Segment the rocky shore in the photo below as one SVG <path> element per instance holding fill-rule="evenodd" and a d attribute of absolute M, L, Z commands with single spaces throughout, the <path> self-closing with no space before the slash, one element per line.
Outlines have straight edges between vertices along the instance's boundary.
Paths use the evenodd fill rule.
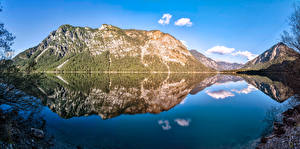
<path fill-rule="evenodd" d="M 41 119 L 37 119 L 30 117 L 24 118 L 18 111 L 14 110 L 2 110 L 0 109 L 0 148 L 3 149 L 44 149 L 49 148 L 53 145 L 52 141 L 53 139 L 47 135 L 47 134 L 44 128 L 45 122 Z"/>
<path fill-rule="evenodd" d="M 298 105 L 292 109 L 288 109 L 288 110 L 282 113 L 282 122 L 274 122 L 273 127 L 273 132 L 269 136 L 263 137 L 262 137 L 260 142 L 261 142 L 257 147 L 257 149 L 299 149 L 300 147 L 300 105 Z"/>

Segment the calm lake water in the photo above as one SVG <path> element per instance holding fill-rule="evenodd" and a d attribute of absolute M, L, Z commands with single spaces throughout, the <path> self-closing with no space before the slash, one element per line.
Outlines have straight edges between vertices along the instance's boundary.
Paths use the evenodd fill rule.
<path fill-rule="evenodd" d="M 97 148 L 148 149 L 164 149 L 168 148 L 181 149 L 246 148 L 253 148 L 261 136 L 268 133 L 274 120 L 280 112 L 289 107 L 293 102 L 294 90 L 278 81 L 273 81 L 267 77 L 239 75 L 239 76 L 207 74 L 195 74 L 191 75 L 183 74 L 138 74 L 112 74 L 108 75 L 100 74 L 53 74 L 45 77 L 37 87 L 31 91 L 42 101 L 44 107 L 41 113 L 46 121 L 47 132 L 54 136 L 58 148 L 66 147 Z"/>

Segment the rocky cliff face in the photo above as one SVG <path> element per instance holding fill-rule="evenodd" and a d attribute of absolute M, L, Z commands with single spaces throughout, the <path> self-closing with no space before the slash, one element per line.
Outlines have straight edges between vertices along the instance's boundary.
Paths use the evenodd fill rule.
<path fill-rule="evenodd" d="M 218 70 L 218 64 L 212 59 L 207 57 L 201 53 L 196 50 L 190 50 L 190 53 L 198 60 L 203 64 L 208 67 Z"/>
<path fill-rule="evenodd" d="M 272 65 L 284 63 L 283 62 L 293 61 L 299 58 L 299 53 L 298 53 L 294 50 L 283 43 L 280 42 L 272 47 L 268 50 L 263 53 L 254 59 L 246 63 L 243 68 L 246 69 L 257 70 L 262 69 L 266 69 Z"/>
<path fill-rule="evenodd" d="M 210 70 L 196 60 L 181 42 L 170 35 L 156 30 L 151 31 L 137 30 L 124 30 L 114 26 L 105 24 L 97 29 L 93 29 L 85 27 L 76 27 L 68 25 L 63 25 L 53 32 L 37 46 L 29 49 L 21 53 L 14 58 L 15 62 L 21 67 L 31 64 L 38 70 L 81 70 L 104 71 L 163 71 L 167 72 L 178 71 L 206 71 Z"/>
<path fill-rule="evenodd" d="M 231 63 L 219 61 L 218 62 L 212 59 L 207 57 L 201 53 L 195 50 L 190 50 L 191 54 L 198 60 L 207 67 L 209 67 L 219 71 L 225 70 L 229 70 L 238 69 L 242 68 L 244 66 L 241 64 L 235 63 Z"/>

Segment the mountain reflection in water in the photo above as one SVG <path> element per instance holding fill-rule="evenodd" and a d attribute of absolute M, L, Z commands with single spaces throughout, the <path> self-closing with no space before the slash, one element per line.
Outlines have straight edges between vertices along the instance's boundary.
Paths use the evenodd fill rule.
<path fill-rule="evenodd" d="M 154 75 L 119 75 L 115 74 L 111 75 L 101 74 L 93 74 L 89 75 L 79 74 L 74 75 L 66 74 L 59 74 L 61 75 L 48 76 L 43 86 L 38 86 L 39 90 L 45 95 L 40 97 L 48 107 L 62 117 L 67 118 L 76 117 L 86 115 L 96 114 L 100 116 L 104 119 L 111 118 L 123 114 L 152 113 L 159 113 L 170 109 L 180 103 L 188 94 L 193 89 L 195 82 L 200 82 L 207 76 L 183 75 L 170 75 L 166 74 Z"/>
<path fill-rule="evenodd" d="M 225 84 L 229 82 L 237 82 L 245 80 L 249 83 L 247 88 L 242 89 L 222 90 L 218 90 L 214 91 L 208 90 L 204 93 L 216 99 L 223 99 L 234 96 L 234 93 L 240 94 L 242 93 L 246 94 L 254 90 L 258 89 L 278 102 L 282 102 L 294 95 L 294 90 L 278 81 L 273 81 L 266 77 L 241 75 L 237 76 L 232 75 L 212 74 L 52 74 L 45 77 L 37 87 L 35 95 L 39 97 L 46 106 L 63 118 L 70 118 L 95 114 L 100 115 L 102 119 L 106 119 L 118 116 L 122 114 L 157 113 L 168 110 L 181 103 L 188 94 L 197 94 L 209 86 L 216 85 Z"/>
<path fill-rule="evenodd" d="M 296 79 L 289 81 L 288 75 L 257 76 L 251 75 L 204 74 L 176 74 L 48 74 L 32 76 L 28 79 L 24 79 L 2 83 L 12 84 L 25 93 L 39 98 L 35 101 L 40 108 L 35 113 L 44 119 L 44 125 L 48 133 L 56 139 L 55 148 L 74 148 L 78 145 L 83 148 L 126 148 L 135 149 L 145 148 L 149 149 L 156 148 L 160 149 L 171 148 L 189 148 L 193 149 L 204 148 L 255 148 L 252 143 L 259 139 L 262 135 L 267 133 L 279 111 L 294 101 L 294 95 L 300 93 Z M 26 104 L 33 105 L 27 101 L 17 99 L 13 102 L 6 100 L 5 104 L 10 105 L 21 103 L 21 108 Z M 30 110 L 35 108 L 25 108 Z M 10 79 L 1 79 L 5 81 Z"/>

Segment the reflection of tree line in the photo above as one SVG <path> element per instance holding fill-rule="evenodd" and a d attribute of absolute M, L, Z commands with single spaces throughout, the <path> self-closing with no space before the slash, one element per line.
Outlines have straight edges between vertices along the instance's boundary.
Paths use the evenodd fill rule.
<path fill-rule="evenodd" d="M 216 83 L 225 83 L 229 81 L 241 81 L 243 77 L 247 82 L 253 85 L 277 101 L 282 102 L 294 94 L 293 90 L 281 82 L 277 81 L 273 81 L 266 77 L 256 76 L 247 76 L 243 75 L 237 76 L 206 74 L 121 74 L 56 74 L 42 75 L 34 74 L 25 76 L 15 72 L 14 76 L 8 76 L 4 79 L 7 83 L 12 84 L 30 95 L 40 98 L 42 103 L 63 117 L 67 118 L 77 116 L 96 114 L 102 115 L 103 118 L 110 118 L 125 113 L 129 114 L 142 113 L 158 113 L 162 111 L 168 110 L 181 102 L 189 93 L 194 94 Z"/>
<path fill-rule="evenodd" d="M 300 78 L 289 73 L 262 73 L 264 74 L 256 75 L 239 75 L 241 76 L 250 84 L 251 84 L 272 98 L 279 102 L 283 102 L 289 98 L 295 95 L 300 95 Z"/>
<path fill-rule="evenodd" d="M 251 76 L 247 75 L 242 75 L 242 76 L 247 82 L 255 87 L 273 99 L 279 102 L 283 102 L 295 94 L 295 92 L 292 87 L 287 86 L 284 82 L 276 81 L 272 80 L 269 78 L 265 76 L 261 76 L 255 75 Z"/>

